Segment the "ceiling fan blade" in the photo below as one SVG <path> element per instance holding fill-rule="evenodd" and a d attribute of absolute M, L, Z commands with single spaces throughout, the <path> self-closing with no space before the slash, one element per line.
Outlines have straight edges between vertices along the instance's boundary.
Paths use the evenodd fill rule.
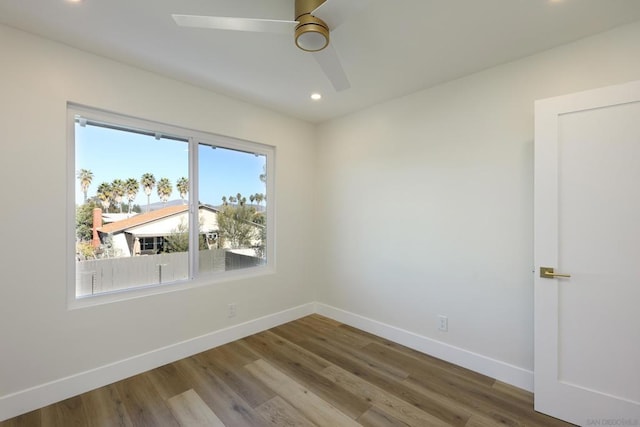
<path fill-rule="evenodd" d="M 172 14 L 172 16 L 177 25 L 185 27 L 242 31 L 275 33 L 292 35 L 298 22 L 296 21 L 257 19 L 249 18 L 225 17 L 210 16 L 188 15 Z"/>
<path fill-rule="evenodd" d="M 313 53 L 313 55 L 323 71 L 332 84 L 335 90 L 339 92 L 350 88 L 350 83 L 343 69 L 336 51 L 330 43 L 325 49 Z"/>
<path fill-rule="evenodd" d="M 327 0 L 310 13 L 326 22 L 331 30 L 334 30 L 342 24 L 345 20 L 363 10 L 369 5 L 370 0 Z"/>

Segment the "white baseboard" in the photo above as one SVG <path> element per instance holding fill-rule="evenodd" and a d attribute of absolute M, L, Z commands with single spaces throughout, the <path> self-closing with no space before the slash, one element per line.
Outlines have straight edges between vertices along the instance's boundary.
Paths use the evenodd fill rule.
<path fill-rule="evenodd" d="M 262 317 L 142 354 L 70 376 L 14 393 L 0 397 L 0 421 L 2 421 L 100 387 L 201 352 L 268 329 L 299 318 L 314 313 L 314 303 L 310 303 Z"/>
<path fill-rule="evenodd" d="M 259 318 L 142 354 L 11 394 L 0 397 L 0 422 L 19 415 L 77 395 L 207 350 L 311 314 L 317 313 L 411 348 L 526 390 L 533 391 L 533 372 L 475 353 L 368 318 L 321 303 L 310 303 Z"/>
<path fill-rule="evenodd" d="M 321 303 L 315 303 L 315 312 L 345 324 L 365 331 L 454 364 L 488 376 L 519 388 L 533 392 L 533 372 L 501 361 L 497 360 L 460 348 L 399 328 Z"/>

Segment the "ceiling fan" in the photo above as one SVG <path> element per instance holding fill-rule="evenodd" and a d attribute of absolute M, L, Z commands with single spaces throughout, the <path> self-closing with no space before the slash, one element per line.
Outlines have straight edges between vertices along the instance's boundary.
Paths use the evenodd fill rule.
<path fill-rule="evenodd" d="M 277 20 L 248 18 L 173 14 L 172 16 L 177 25 L 187 27 L 242 31 L 293 34 L 296 46 L 301 49 L 312 54 L 337 92 L 350 88 L 349 81 L 343 69 L 337 54 L 330 43 L 330 32 L 336 29 L 350 16 L 354 15 L 364 9 L 371 0 L 295 0 L 295 20 Z"/>

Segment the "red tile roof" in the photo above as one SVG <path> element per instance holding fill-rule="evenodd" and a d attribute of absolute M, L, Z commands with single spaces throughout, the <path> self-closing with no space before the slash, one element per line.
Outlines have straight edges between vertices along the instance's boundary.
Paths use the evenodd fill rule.
<path fill-rule="evenodd" d="M 107 224 L 97 229 L 100 232 L 109 234 L 119 232 L 129 228 L 141 225 L 183 212 L 188 211 L 188 205 L 179 205 L 175 206 L 171 206 L 155 210 L 150 212 L 139 214 L 123 220 Z"/>

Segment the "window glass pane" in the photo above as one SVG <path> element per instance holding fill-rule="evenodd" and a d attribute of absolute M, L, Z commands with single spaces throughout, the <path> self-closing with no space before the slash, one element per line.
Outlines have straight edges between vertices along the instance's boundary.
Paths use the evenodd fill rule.
<path fill-rule="evenodd" d="M 199 212 L 199 272 L 204 273 L 234 270 L 258 266 L 266 263 L 266 231 L 267 227 L 266 214 L 266 155 L 257 154 L 209 145 L 200 143 L 198 155 L 198 178 L 200 207 Z"/>
<path fill-rule="evenodd" d="M 76 296 L 80 297 L 131 288 L 185 280 L 189 277 L 188 232 L 189 226 L 188 203 L 188 141 L 134 129 L 97 122 L 92 122 L 77 116 L 75 122 L 75 151 L 76 261 Z"/>

